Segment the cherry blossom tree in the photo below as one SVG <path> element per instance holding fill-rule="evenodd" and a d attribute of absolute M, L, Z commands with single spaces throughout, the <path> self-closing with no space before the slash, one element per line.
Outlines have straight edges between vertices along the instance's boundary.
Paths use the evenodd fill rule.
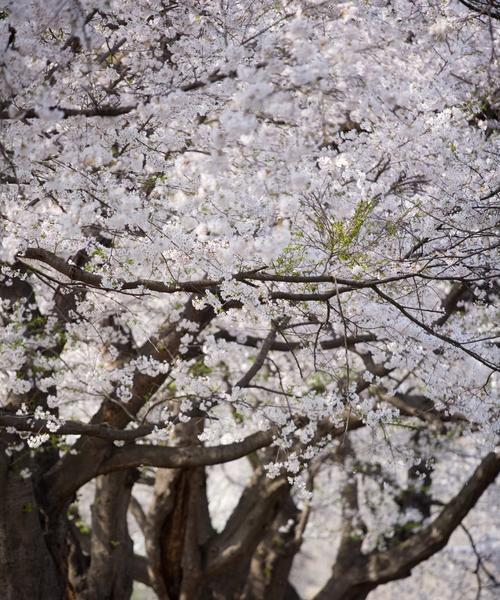
<path fill-rule="evenodd" d="M 332 570 L 315 595 L 316 600 L 362 600 L 383 584 L 408 578 L 416 567 L 444 548 L 454 531 L 463 531 L 477 579 L 471 598 L 493 598 L 500 581 L 491 563 L 495 537 L 473 524 L 476 503 L 488 514 L 487 497 L 498 473 L 498 336 L 494 328 L 498 283 L 498 141 L 500 92 L 497 1 L 487 0 L 436 2 L 429 0 L 232 0 L 1 0 L 0 5 L 0 380 L 0 588 L 4 599 L 126 599 L 136 581 L 151 587 L 158 599 L 298 599 L 294 571 L 311 528 L 329 533 L 325 560 Z M 238 485 L 225 495 L 215 474 L 233 461 Z M 325 506 L 337 516 L 334 529 L 323 511 Z M 132 543 L 131 528 L 138 527 L 141 543 Z M 221 517 L 222 502 L 232 505 Z"/>

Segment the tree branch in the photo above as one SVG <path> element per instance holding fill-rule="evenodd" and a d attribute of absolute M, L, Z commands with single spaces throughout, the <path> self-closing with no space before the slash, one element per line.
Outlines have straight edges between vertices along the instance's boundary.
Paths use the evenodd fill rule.
<path fill-rule="evenodd" d="M 33 418 L 29 416 L 0 414 L 0 428 L 14 428 L 18 432 L 48 433 L 56 435 L 85 435 L 111 441 L 128 441 L 143 437 L 148 435 L 154 431 L 155 427 L 164 427 L 166 424 L 150 424 L 141 426 L 131 430 L 126 430 L 116 429 L 103 425 L 87 424 L 75 421 L 65 421 L 54 431 L 54 424 L 46 420 Z"/>
<path fill-rule="evenodd" d="M 145 465 L 166 468 L 190 468 L 200 466 L 218 464 L 235 460 L 272 444 L 276 433 L 275 429 L 264 432 L 258 432 L 250 435 L 240 442 L 215 446 L 170 447 L 147 445 L 127 445 L 114 451 L 112 455 L 99 466 L 98 473 L 108 473 L 116 470 Z"/>
<path fill-rule="evenodd" d="M 365 598 L 367 594 L 381 584 L 408 577 L 414 567 L 432 556 L 446 546 L 450 536 L 477 502 L 489 485 L 494 482 L 500 470 L 500 455 L 492 452 L 485 457 L 455 497 L 445 506 L 441 512 L 428 526 L 401 543 L 385 551 L 375 551 L 365 556 L 361 554 L 351 557 L 351 565 L 339 579 L 332 576 L 314 600 L 354 600 L 358 598 Z"/>
<path fill-rule="evenodd" d="M 276 327 L 274 323 L 267 337 L 263 341 L 263 343 L 253 363 L 246 373 L 243 375 L 235 385 L 235 387 L 241 388 L 245 388 L 262 367 L 267 356 L 276 337 L 277 331 Z"/>
<path fill-rule="evenodd" d="M 319 341 L 319 346 L 324 350 L 342 348 L 346 345 L 352 345 L 360 343 L 376 341 L 377 337 L 373 334 L 362 334 L 355 336 L 350 336 L 346 338 L 342 336 L 334 338 Z M 237 336 L 231 335 L 227 330 L 220 330 L 215 336 L 216 339 L 223 339 L 229 342 L 234 342 L 244 346 L 256 348 L 260 347 L 264 342 L 264 338 L 260 338 L 252 336 L 246 336 L 244 342 L 239 342 Z M 279 351 L 286 352 L 308 347 L 308 343 L 301 341 L 278 341 L 274 340 L 270 346 L 270 351 Z"/>
<path fill-rule="evenodd" d="M 41 248 L 28 248 L 24 251 L 23 258 L 31 259 L 41 261 L 67 277 L 71 280 L 80 282 L 95 288 L 104 289 L 111 289 L 102 285 L 103 276 L 91 273 L 69 263 L 65 260 L 52 252 Z M 188 282 L 178 282 L 171 285 L 158 281 L 146 279 L 139 279 L 132 281 L 126 281 L 118 278 L 116 279 L 117 287 L 112 290 L 117 291 L 139 289 L 143 288 L 152 291 L 167 293 L 181 292 L 198 293 L 218 286 L 221 281 L 204 280 Z"/>
<path fill-rule="evenodd" d="M 241 272 L 232 275 L 235 281 L 260 281 L 260 282 L 309 284 L 320 283 L 335 283 L 335 289 L 324 292 L 298 293 L 275 291 L 270 294 L 273 299 L 288 299 L 292 301 L 323 301 L 341 293 L 358 289 L 374 288 L 375 286 L 416 277 L 420 274 L 400 274 L 380 279 L 370 279 L 365 281 L 327 276 L 288 276 L 266 273 L 260 273 L 254 270 Z M 95 288 L 111 290 L 102 285 L 103 276 L 86 271 L 75 265 L 70 264 L 65 260 L 49 250 L 31 247 L 26 249 L 20 258 L 37 260 L 46 264 L 73 281 L 78 281 Z M 191 293 L 201 293 L 209 289 L 216 290 L 223 280 L 199 280 L 166 284 L 160 281 L 142 278 L 131 281 L 115 278 L 117 286 L 111 291 L 124 291 L 136 289 L 144 289 L 164 293 L 186 292 Z M 337 288 L 338 284 L 348 287 Z"/>
<path fill-rule="evenodd" d="M 468 513 L 475 505 L 489 485 L 494 482 L 500 470 L 500 455 L 492 451 L 484 458 L 456 496 L 446 505 L 438 516 L 432 523 L 397 547 L 392 548 L 385 552 L 377 553 L 369 559 L 370 567 L 385 577 L 390 577 L 390 580 L 415 566 L 440 550 L 446 545 L 453 531 L 457 528 Z"/>
<path fill-rule="evenodd" d="M 75 108 L 55 106 L 49 107 L 49 110 L 55 113 L 60 113 L 60 119 L 65 119 L 76 116 L 95 117 L 115 117 L 127 114 L 136 109 L 137 105 L 120 106 L 104 105 L 97 108 Z M 30 119 L 37 118 L 41 118 L 39 110 L 32 108 L 26 109 L 19 109 L 17 113 L 13 113 L 9 110 L 0 111 L 0 120 Z"/>
<path fill-rule="evenodd" d="M 407 318 L 411 321 L 416 324 L 430 335 L 444 341 L 453 346 L 458 348 L 486 366 L 495 371 L 499 371 L 500 369 L 497 365 L 482 357 L 477 353 L 466 348 L 463 344 L 448 336 L 435 331 L 432 327 L 421 321 L 408 312 L 405 308 L 394 299 L 386 294 L 375 285 L 371 287 L 379 296 L 395 307 Z"/>

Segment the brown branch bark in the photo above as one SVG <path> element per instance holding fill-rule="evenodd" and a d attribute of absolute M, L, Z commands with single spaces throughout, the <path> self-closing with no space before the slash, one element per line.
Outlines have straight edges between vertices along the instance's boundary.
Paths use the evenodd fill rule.
<path fill-rule="evenodd" d="M 27 248 L 24 253 L 22 258 L 37 260 L 49 266 L 72 281 L 78 281 L 92 287 L 102 289 L 110 289 L 102 286 L 103 277 L 97 274 L 91 273 L 82 269 L 76 265 L 68 263 L 67 261 L 50 251 L 39 248 Z M 128 281 L 117 279 L 117 287 L 112 289 L 115 291 L 124 291 L 144 288 L 153 291 L 165 293 L 183 292 L 194 293 L 199 293 L 217 286 L 221 281 L 204 280 L 187 282 L 176 282 L 170 285 L 159 281 L 147 279 L 140 279 Z"/>
<path fill-rule="evenodd" d="M 207 566 L 206 573 L 210 576 L 219 575 L 231 565 L 241 564 L 245 562 L 249 563 L 255 549 L 265 528 L 274 505 L 278 500 L 290 487 L 285 476 L 281 476 L 272 480 L 268 478 L 263 469 L 259 469 L 254 475 L 251 484 L 246 487 L 236 507 L 230 517 L 223 531 L 212 539 L 207 549 Z"/>
<path fill-rule="evenodd" d="M 148 587 L 152 587 L 151 579 L 149 575 L 148 568 L 148 562 L 146 557 L 138 555 L 133 555 L 131 562 L 131 572 L 133 580 L 142 583 Z"/>
<path fill-rule="evenodd" d="M 462 4 L 471 10 L 491 18 L 500 19 L 500 2 L 497 0 L 459 0 Z"/>
<path fill-rule="evenodd" d="M 5 451 L 7 446 L 0 435 L 0 594 L 3 600 L 20 600 L 24 598 L 51 598 L 58 600 L 65 598 L 66 578 L 59 568 L 57 556 L 53 555 L 48 547 L 43 525 L 38 509 L 32 482 L 19 476 L 14 469 L 14 459 L 8 457 Z M 32 466 L 27 457 L 21 457 L 21 464 L 17 461 L 17 466 Z"/>
<path fill-rule="evenodd" d="M 117 470 L 145 465 L 166 468 L 190 468 L 223 463 L 235 460 L 271 444 L 276 434 L 273 429 L 266 432 L 258 432 L 250 435 L 242 441 L 216 446 L 202 446 L 196 445 L 185 447 L 170 447 L 146 445 L 131 445 L 116 449 L 111 456 L 99 466 L 98 473 L 105 473 Z"/>
<path fill-rule="evenodd" d="M 145 541 L 148 563 L 148 572 L 152 586 L 159 598 L 168 598 L 166 583 L 163 574 L 163 552 L 162 539 L 164 531 L 164 525 L 172 512 L 176 503 L 176 495 L 178 491 L 181 475 L 181 470 L 157 470 L 155 479 L 153 499 L 146 518 Z"/>
<path fill-rule="evenodd" d="M 157 470 L 153 499 L 144 521 L 144 532 L 149 565 L 149 572 L 152 584 L 159 598 L 185 598 L 194 600 L 200 596 L 199 592 L 203 587 L 200 582 L 203 577 L 204 563 L 204 545 L 214 533 L 209 514 L 206 486 L 206 474 L 203 466 L 189 469 Z M 203 421 L 193 420 L 180 426 L 177 440 L 180 447 L 201 446 L 197 436 L 203 431 Z"/>
<path fill-rule="evenodd" d="M 363 281 L 326 275 L 322 276 L 287 276 L 253 271 L 234 273 L 233 278 L 238 281 L 256 281 L 274 283 L 310 284 L 319 283 L 331 283 L 335 285 L 335 289 L 324 292 L 298 293 L 279 291 L 270 292 L 270 297 L 300 301 L 308 300 L 315 301 L 324 301 L 340 293 L 361 289 L 372 288 L 376 286 L 418 277 L 418 273 L 396 275 L 380 279 L 371 279 Z M 37 260 L 46 264 L 73 281 L 77 281 L 98 289 L 109 289 L 102 286 L 102 276 L 84 270 L 76 265 L 70 264 L 65 260 L 49 250 L 31 247 L 26 249 L 20 259 L 28 259 Z M 214 290 L 222 283 L 222 279 L 214 280 L 203 280 L 183 282 L 175 282 L 169 285 L 157 280 L 143 279 L 128 281 L 117 278 L 117 287 L 114 291 L 124 291 L 138 289 L 144 289 L 164 293 L 186 292 L 191 293 L 201 293 L 210 289 Z M 337 288 L 338 284 L 347 287 Z"/>
<path fill-rule="evenodd" d="M 7 414 L 0 414 L 0 428 L 14 428 L 19 432 L 49 433 L 57 435 L 84 435 L 110 441 L 128 441 L 149 435 L 155 428 L 155 424 L 150 424 L 138 427 L 136 429 L 128 430 L 115 429 L 101 425 L 88 424 L 75 421 L 65 421 L 55 432 L 52 424 L 45 420 L 37 419 L 27 416 Z M 158 427 L 165 426 L 158 423 Z"/>
<path fill-rule="evenodd" d="M 93 117 L 115 117 L 127 114 L 136 109 L 137 105 L 121 106 L 104 105 L 97 108 L 78 108 L 55 106 L 50 107 L 50 110 L 61 114 L 62 119 L 78 116 Z M 8 110 L 0 111 L 0 120 L 7 120 L 26 119 L 41 118 L 40 112 L 32 108 L 18 109 L 16 112 Z"/>
<path fill-rule="evenodd" d="M 298 509 L 289 490 L 281 496 L 276 509 L 276 515 L 255 551 L 250 564 L 248 579 L 243 595 L 244 600 L 261 600 L 267 598 L 282 600 L 300 597 L 288 581 L 294 558 L 300 548 L 302 540 L 302 520 L 304 516 Z"/>
<path fill-rule="evenodd" d="M 235 387 L 244 388 L 248 386 L 251 381 L 262 367 L 267 356 L 276 337 L 277 331 L 274 324 L 264 341 L 254 361 L 251 366 L 243 376 L 238 381 L 235 385 Z"/>
<path fill-rule="evenodd" d="M 247 437 L 243 441 L 225 445 L 206 447 L 196 445 L 191 447 L 168 447 L 145 445 L 131 445 L 118 448 L 98 439 L 91 445 L 89 440 L 82 448 L 79 456 L 69 455 L 75 460 L 59 465 L 45 476 L 44 483 L 48 503 L 56 508 L 69 499 L 83 485 L 97 475 L 144 465 L 167 468 L 191 468 L 199 466 L 224 463 L 240 458 L 272 443 L 275 433 L 271 430 L 267 432 L 258 432 Z M 76 464 L 81 464 L 81 470 L 75 468 Z"/>

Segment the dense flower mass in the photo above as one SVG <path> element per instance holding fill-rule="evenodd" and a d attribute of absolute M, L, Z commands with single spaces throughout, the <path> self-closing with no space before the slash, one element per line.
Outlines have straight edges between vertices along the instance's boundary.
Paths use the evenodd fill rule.
<path fill-rule="evenodd" d="M 79 488 L 96 479 L 96 500 L 116 493 L 128 473 L 140 466 L 170 468 L 171 480 L 157 468 L 151 523 L 144 525 L 150 584 L 159 598 L 281 598 L 311 512 L 332 472 L 347 474 L 340 499 L 344 528 L 333 573 L 316 598 L 355 598 L 348 585 L 363 585 L 367 594 L 380 584 L 407 576 L 413 567 L 438 550 L 417 556 L 417 547 L 434 515 L 432 490 L 447 501 L 465 481 L 460 473 L 443 486 L 431 476 L 454 452 L 468 453 L 470 472 L 485 455 L 478 478 L 492 472 L 499 429 L 498 388 L 498 228 L 500 92 L 497 2 L 490 1 L 373 0 L 345 2 L 314 0 L 198 1 L 194 0 L 0 0 L 0 446 L 17 478 L 46 494 L 44 514 L 68 508 Z M 192 581 L 170 565 L 169 535 L 161 542 L 151 533 L 168 512 L 165 498 L 189 476 L 204 483 L 210 466 L 247 456 L 254 469 L 240 502 L 211 548 L 209 528 L 198 534 L 209 558 L 192 567 Z M 260 597 L 253 580 L 270 578 L 255 548 L 266 548 L 267 538 L 236 525 L 253 492 L 261 499 L 254 521 L 296 544 L 281 587 L 267 587 Z M 109 594 L 117 569 L 97 576 L 97 562 L 103 559 L 92 536 L 89 566 L 71 571 L 64 582 L 84 598 L 129 596 Z M 247 547 L 241 581 L 232 588 L 216 579 Z M 390 552 L 412 542 L 406 563 L 399 565 Z M 110 535 L 126 535 L 127 499 L 120 524 Z M 109 518 L 102 506 L 93 513 L 93 527 Z M 478 499 L 488 482 L 450 531 L 443 534 L 444 543 Z M 361 557 L 344 579 L 347 555 Z M 130 504 L 139 523 L 145 517 L 136 500 Z M 393 571 L 383 562 L 390 555 Z"/>

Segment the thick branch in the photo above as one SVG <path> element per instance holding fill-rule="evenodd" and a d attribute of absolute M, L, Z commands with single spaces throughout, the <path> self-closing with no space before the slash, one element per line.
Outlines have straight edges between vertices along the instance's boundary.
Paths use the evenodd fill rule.
<path fill-rule="evenodd" d="M 475 505 L 489 485 L 494 482 L 500 470 L 500 455 L 492 452 L 485 457 L 459 492 L 444 508 L 436 519 L 428 526 L 398 546 L 385 552 L 376 553 L 369 558 L 370 571 L 376 573 L 387 581 L 406 576 L 412 568 L 445 547 L 453 531 L 457 528 L 468 513 Z"/>
<path fill-rule="evenodd" d="M 418 277 L 418 274 L 400 274 L 380 279 L 370 279 L 365 281 L 327 276 L 286 276 L 269 273 L 258 272 L 254 270 L 234 274 L 233 278 L 238 281 L 257 281 L 264 282 L 305 284 L 324 283 L 331 283 L 335 285 L 335 289 L 327 292 L 295 293 L 280 291 L 271 292 L 270 296 L 275 299 L 288 299 L 292 301 L 324 301 L 339 293 L 359 289 L 374 288 L 374 286 L 403 280 Z M 21 258 L 37 260 L 46 264 L 73 281 L 77 281 L 98 289 L 109 289 L 102 285 L 103 276 L 89 272 L 69 263 L 49 250 L 38 248 L 27 248 Z M 199 280 L 166 284 L 160 281 L 140 278 L 129 282 L 116 277 L 116 287 L 113 291 L 124 291 L 138 289 L 144 289 L 164 293 L 186 292 L 193 293 L 200 293 L 210 289 L 215 290 L 223 280 Z M 348 286 L 343 288 L 338 288 L 337 285 Z"/>
<path fill-rule="evenodd" d="M 59 113 L 61 119 L 65 119 L 76 116 L 95 117 L 115 117 L 127 114 L 136 109 L 137 105 L 121 106 L 104 105 L 97 108 L 75 108 L 55 106 L 50 107 L 50 111 L 54 112 L 54 114 Z M 40 112 L 32 108 L 20 109 L 15 113 L 8 110 L 0 111 L 0 120 L 26 119 L 41 118 Z"/>
<path fill-rule="evenodd" d="M 206 447 L 197 445 L 188 447 L 172 447 L 145 445 L 128 445 L 114 451 L 112 455 L 99 466 L 99 473 L 108 473 L 116 470 L 145 465 L 166 468 L 190 468 L 200 466 L 218 464 L 232 461 L 247 455 L 271 444 L 276 434 L 274 430 L 264 432 L 258 432 L 250 435 L 242 441 L 223 445 Z"/>
<path fill-rule="evenodd" d="M 497 0 L 459 0 L 463 5 L 472 10 L 486 16 L 497 19 L 500 19 L 500 2 Z"/>
<path fill-rule="evenodd" d="M 95 288 L 104 289 L 109 289 L 102 285 L 103 276 L 91 273 L 69 263 L 65 260 L 52 252 L 41 248 L 29 248 L 24 251 L 24 258 L 41 261 L 67 277 L 71 280 L 80 282 Z M 205 280 L 187 282 L 180 282 L 170 285 L 159 281 L 146 279 L 139 279 L 132 281 L 127 281 L 116 278 L 116 287 L 113 291 L 123 291 L 137 289 L 146 289 L 153 291 L 167 293 L 181 292 L 198 293 L 215 287 L 221 282 L 217 281 Z"/>
<path fill-rule="evenodd" d="M 70 456 L 74 461 L 60 464 L 44 476 L 43 485 L 47 495 L 47 502 L 54 510 L 59 508 L 83 485 L 98 475 L 109 473 L 123 469 L 138 467 L 143 465 L 175 469 L 217 464 L 231 461 L 249 454 L 272 443 L 276 432 L 271 430 L 266 432 L 258 432 L 250 435 L 240 442 L 224 445 L 205 447 L 199 445 L 183 447 L 172 447 L 130 444 L 118 449 L 101 440 L 86 440 L 76 456 Z"/>
<path fill-rule="evenodd" d="M 148 568 L 148 562 L 146 557 L 139 555 L 134 555 L 131 561 L 131 565 L 132 577 L 134 581 L 137 581 L 149 587 L 152 587 L 151 579 L 149 575 Z"/>
<path fill-rule="evenodd" d="M 282 476 L 273 480 L 269 479 L 265 473 L 261 471 L 255 474 L 253 483 L 246 488 L 223 531 L 211 540 L 207 550 L 208 561 L 207 568 L 207 573 L 211 575 L 223 573 L 232 564 L 236 566 L 236 562 L 245 562 L 244 557 L 249 562 L 268 519 L 273 506 L 279 498 L 289 487 L 286 477 Z"/>
<path fill-rule="evenodd" d="M 44 480 L 50 505 L 56 509 L 64 504 L 76 491 L 81 486 L 99 473 L 99 466 L 114 455 L 116 449 L 105 440 L 81 436 L 73 447 L 74 453 L 66 453 L 50 471 Z M 135 371 L 130 400 L 124 405 L 106 399 L 92 418 L 91 425 L 102 425 L 106 423 L 117 429 L 126 427 L 130 421 L 165 381 L 167 375 L 163 373 L 153 376 Z M 182 337 L 188 331 L 184 326 L 179 326 L 178 322 L 171 324 L 167 322 L 162 328 L 154 341 L 148 340 L 138 351 L 138 356 L 152 357 L 162 363 L 171 363 L 177 355 Z M 196 323 L 199 329 L 205 328 L 215 314 L 210 306 L 198 311 L 189 300 L 180 318 L 192 323 Z"/>
<path fill-rule="evenodd" d="M 446 505 L 438 516 L 426 527 L 403 542 L 385 551 L 376 551 L 366 556 L 361 554 L 351 557 L 351 566 L 345 570 L 341 576 L 332 576 L 314 600 L 354 600 L 365 598 L 367 594 L 381 584 L 408 577 L 414 567 L 427 559 L 445 547 L 451 535 L 474 506 L 488 486 L 494 482 L 500 470 L 500 455 L 491 452 L 483 460 L 456 496 Z"/>
<path fill-rule="evenodd" d="M 111 428 L 104 425 L 87 424 L 75 421 L 65 421 L 54 432 L 54 425 L 46 420 L 36 419 L 29 416 L 11 415 L 0 414 L 0 428 L 14 428 L 18 432 L 49 433 L 57 435 L 85 435 L 107 440 L 128 441 L 149 435 L 155 429 L 155 425 L 151 424 L 141 426 L 131 430 L 124 430 Z M 158 424 L 158 427 L 165 426 Z"/>

